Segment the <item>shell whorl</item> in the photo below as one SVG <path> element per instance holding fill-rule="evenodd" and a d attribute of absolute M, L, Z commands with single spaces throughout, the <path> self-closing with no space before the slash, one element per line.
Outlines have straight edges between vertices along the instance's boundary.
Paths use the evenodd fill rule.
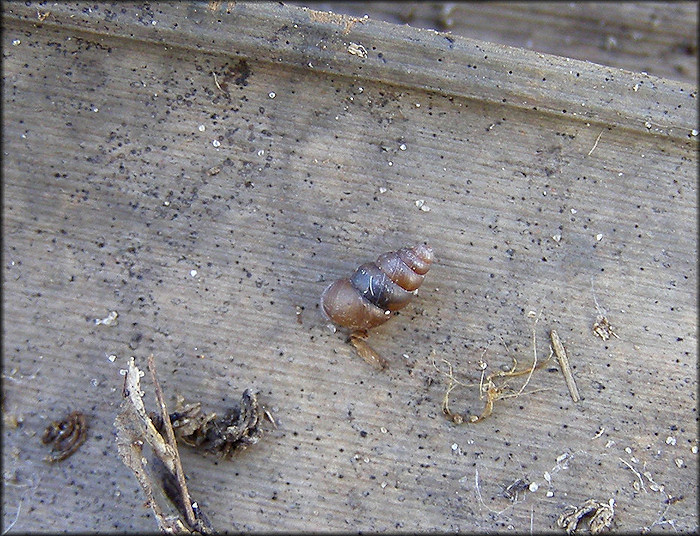
<path fill-rule="evenodd" d="M 384 323 L 391 317 L 391 313 L 405 307 L 415 294 L 415 290 L 421 285 L 433 259 L 432 248 L 425 243 L 417 246 L 404 248 L 380 255 L 375 262 L 361 265 L 350 278 L 338 280 L 326 288 L 321 298 L 322 308 L 330 320 L 339 325 L 354 331 L 367 330 Z"/>

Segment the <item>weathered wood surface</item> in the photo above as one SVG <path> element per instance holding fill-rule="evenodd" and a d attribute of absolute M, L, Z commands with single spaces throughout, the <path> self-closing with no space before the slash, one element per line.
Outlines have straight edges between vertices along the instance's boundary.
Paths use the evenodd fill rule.
<path fill-rule="evenodd" d="M 361 17 L 366 14 L 372 19 L 450 32 L 455 35 L 553 54 L 673 79 L 697 85 L 698 30 L 698 2 L 550 2 L 292 2 L 317 10 L 331 10 L 338 13 Z"/>
<path fill-rule="evenodd" d="M 132 354 L 143 368 L 147 354 L 155 353 L 166 395 L 180 394 L 221 412 L 253 384 L 279 423 L 275 431 L 228 463 L 182 449 L 191 491 L 217 528 L 233 530 L 384 530 L 549 531 L 567 504 L 615 499 L 617 530 L 697 530 L 697 267 L 697 88 L 678 82 L 426 31 L 277 5 L 278 4 L 5 4 L 3 16 L 3 313 L 3 525 L 15 531 L 152 530 L 156 527 L 135 480 L 117 457 L 112 424 L 121 399 L 122 369 Z M 316 304 L 325 285 L 382 252 L 422 240 L 432 243 L 438 259 L 414 304 L 374 333 L 371 342 L 392 363 L 389 372 L 377 373 L 353 355 L 341 334 L 330 331 Z M 555 327 L 568 352 L 583 401 L 574 405 L 555 362 L 535 372 L 523 396 L 498 402 L 492 416 L 477 425 L 454 426 L 440 413 L 447 382 L 430 364 L 447 358 L 462 382 L 478 381 L 480 359 L 492 369 L 532 361 L 531 310 L 542 314 L 536 326 L 539 359 L 549 356 L 548 331 Z M 88 414 L 91 435 L 76 455 L 50 466 L 40 436 L 48 422 L 77 409 Z M 452 410 L 479 413 L 477 386 L 452 391 Z M 591 331 L 601 308 L 621 338 L 603 341 Z M 518 479 L 534 485 L 511 501 L 502 491 Z M 95 324 L 111 311 L 118 311 L 118 325 Z M 347 52 L 352 42 L 365 48 L 366 58 Z"/>

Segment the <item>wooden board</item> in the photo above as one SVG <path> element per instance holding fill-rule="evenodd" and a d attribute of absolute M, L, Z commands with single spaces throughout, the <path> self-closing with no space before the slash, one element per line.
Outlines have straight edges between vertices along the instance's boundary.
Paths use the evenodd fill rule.
<path fill-rule="evenodd" d="M 135 478 L 118 459 L 112 424 L 121 400 L 122 370 L 131 354 L 144 369 L 146 356 L 155 353 L 166 396 L 182 395 L 218 412 L 232 406 L 246 387 L 255 386 L 279 425 L 260 442 L 227 462 L 182 449 L 192 494 L 218 530 L 351 531 L 423 530 L 550 531 L 567 505 L 614 498 L 616 530 L 697 530 L 697 241 L 697 88 L 678 82 L 428 31 L 279 5 L 213 2 L 208 4 L 5 4 L 3 15 L 3 292 L 3 524 L 15 531 L 152 531 L 156 526 Z M 317 301 L 325 286 L 379 253 L 426 240 L 434 246 L 437 260 L 415 301 L 369 339 L 391 363 L 388 372 L 374 372 L 321 317 Z M 475 415 L 484 407 L 477 387 L 482 360 L 490 371 L 533 362 L 533 327 L 539 361 L 549 356 L 548 333 L 555 328 L 566 346 L 583 401 L 573 404 L 556 362 L 534 372 L 521 396 L 497 401 L 493 415 L 479 424 L 455 426 L 440 411 L 447 386 L 444 358 L 463 384 L 450 393 L 451 409 Z M 40 438 L 46 424 L 74 410 L 86 412 L 90 427 L 88 441 L 66 461 L 48 465 Z M 591 329 L 603 312 L 620 336 L 603 342 Z M 528 487 L 509 499 L 503 490 L 520 479 Z M 116 310 L 117 324 L 97 323 Z"/>
<path fill-rule="evenodd" d="M 487 2 L 292 2 L 316 10 L 331 10 L 337 13 L 361 17 L 366 14 L 372 19 L 424 28 L 447 31 L 452 34 L 601 64 L 637 72 L 645 71 L 652 75 L 664 77 L 696 85 L 698 74 L 697 64 L 698 48 L 697 34 L 698 22 L 698 6 L 696 2 Z"/>

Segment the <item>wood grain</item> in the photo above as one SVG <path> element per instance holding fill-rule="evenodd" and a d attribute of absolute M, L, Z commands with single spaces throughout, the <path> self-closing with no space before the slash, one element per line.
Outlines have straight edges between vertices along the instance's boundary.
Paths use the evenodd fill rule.
<path fill-rule="evenodd" d="M 190 490 L 214 526 L 222 530 L 347 531 L 427 530 L 502 531 L 552 530 L 566 505 L 615 498 L 617 530 L 697 530 L 697 414 L 697 198 L 697 88 L 683 83 L 370 20 L 354 20 L 282 5 L 214 2 L 207 4 L 6 4 L 3 13 L 3 306 L 4 526 L 17 531 L 151 531 L 156 527 L 133 475 L 118 460 L 112 424 L 121 399 L 122 369 L 132 354 L 141 365 L 154 352 L 166 400 L 178 393 L 212 411 L 225 411 L 246 387 L 256 386 L 279 427 L 232 461 L 219 461 L 183 447 L 182 460 Z M 423 240 L 431 242 L 437 258 L 416 300 L 369 338 L 391 365 L 387 372 L 373 372 L 323 320 L 317 303 L 324 286 L 380 253 Z M 464 384 L 478 382 L 480 359 L 492 370 L 533 360 L 530 311 L 542 312 L 536 328 L 538 358 L 549 356 L 548 333 L 556 328 L 567 351 L 583 401 L 574 405 L 555 363 L 535 372 L 523 396 L 497 402 L 492 416 L 477 425 L 453 426 L 440 412 L 447 381 L 431 364 L 446 358 Z M 40 436 L 47 423 L 73 410 L 84 411 L 90 427 L 88 440 L 70 459 L 49 466 Z M 477 386 L 452 391 L 454 410 L 475 413 L 482 409 Z M 591 329 L 602 309 L 620 338 L 602 341 Z M 502 494 L 517 478 L 533 485 L 512 501 Z M 117 325 L 96 324 L 112 311 L 118 311 Z M 350 42 L 364 46 L 366 58 L 347 52 Z"/>
<path fill-rule="evenodd" d="M 694 2 L 488 2 L 293 2 L 293 4 L 320 10 L 331 10 L 337 13 L 361 17 L 366 14 L 372 19 L 421 28 L 448 31 L 454 35 L 529 49 L 534 51 L 582 60 L 636 72 L 641 72 L 697 85 L 697 41 L 698 7 Z"/>

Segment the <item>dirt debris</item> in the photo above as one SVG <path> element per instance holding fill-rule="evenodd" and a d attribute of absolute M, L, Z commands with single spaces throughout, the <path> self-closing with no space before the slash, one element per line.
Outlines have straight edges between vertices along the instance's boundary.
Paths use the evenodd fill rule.
<path fill-rule="evenodd" d="M 88 428 L 86 419 L 83 413 L 79 411 L 73 411 L 72 413 L 60 421 L 54 421 L 46 428 L 42 437 L 42 443 L 52 445 L 52 453 L 45 459 L 52 463 L 61 461 L 67 458 L 77 451 L 87 438 L 87 432 Z"/>
<path fill-rule="evenodd" d="M 233 408 L 224 415 L 219 417 L 216 413 L 206 413 L 202 410 L 200 402 L 185 404 L 183 396 L 177 397 L 175 411 L 168 414 L 177 440 L 189 446 L 209 452 L 217 453 L 223 458 L 229 458 L 235 453 L 257 443 L 264 433 L 261 424 L 264 417 L 274 424 L 274 420 L 269 412 L 260 406 L 257 399 L 257 393 L 250 389 L 246 389 L 243 393 L 238 407 Z M 152 418 L 157 429 L 162 433 L 163 427 L 163 420 L 160 416 L 151 414 Z"/>
<path fill-rule="evenodd" d="M 610 528 L 615 514 L 614 508 L 615 502 L 612 498 L 606 503 L 597 501 L 591 498 L 587 500 L 579 507 L 568 505 L 557 521 L 557 526 L 566 530 L 567 534 L 571 534 L 575 533 L 580 522 L 585 518 L 589 518 L 588 524 L 591 534 L 595 535 L 604 532 Z"/>
<path fill-rule="evenodd" d="M 250 389 L 244 391 L 239 405 L 220 417 L 215 413 L 206 413 L 202 411 L 200 402 L 185 404 L 183 397 L 177 397 L 175 412 L 168 413 L 161 387 L 156 374 L 154 356 L 149 355 L 148 365 L 158 405 L 158 411 L 147 413 L 142 398 L 144 394 L 140 387 L 140 379 L 144 374 L 135 364 L 133 356 L 129 359 L 128 368 L 123 371 L 125 378 L 121 410 L 114 422 L 117 433 L 118 452 L 124 464 L 132 470 L 146 495 L 161 531 L 168 533 L 209 534 L 213 532 L 211 524 L 199 505 L 189 493 L 177 445 L 179 441 L 195 448 L 229 457 L 234 453 L 258 442 L 262 436 L 261 420 L 266 419 L 275 425 L 272 415 L 258 404 L 257 393 Z M 150 449 L 150 458 L 144 454 L 144 448 L 147 444 Z"/>
<path fill-rule="evenodd" d="M 605 341 L 609 340 L 611 337 L 620 338 L 614 330 L 613 326 L 609 322 L 606 316 L 599 316 L 592 326 L 592 330 L 594 334 L 600 338 Z"/>

